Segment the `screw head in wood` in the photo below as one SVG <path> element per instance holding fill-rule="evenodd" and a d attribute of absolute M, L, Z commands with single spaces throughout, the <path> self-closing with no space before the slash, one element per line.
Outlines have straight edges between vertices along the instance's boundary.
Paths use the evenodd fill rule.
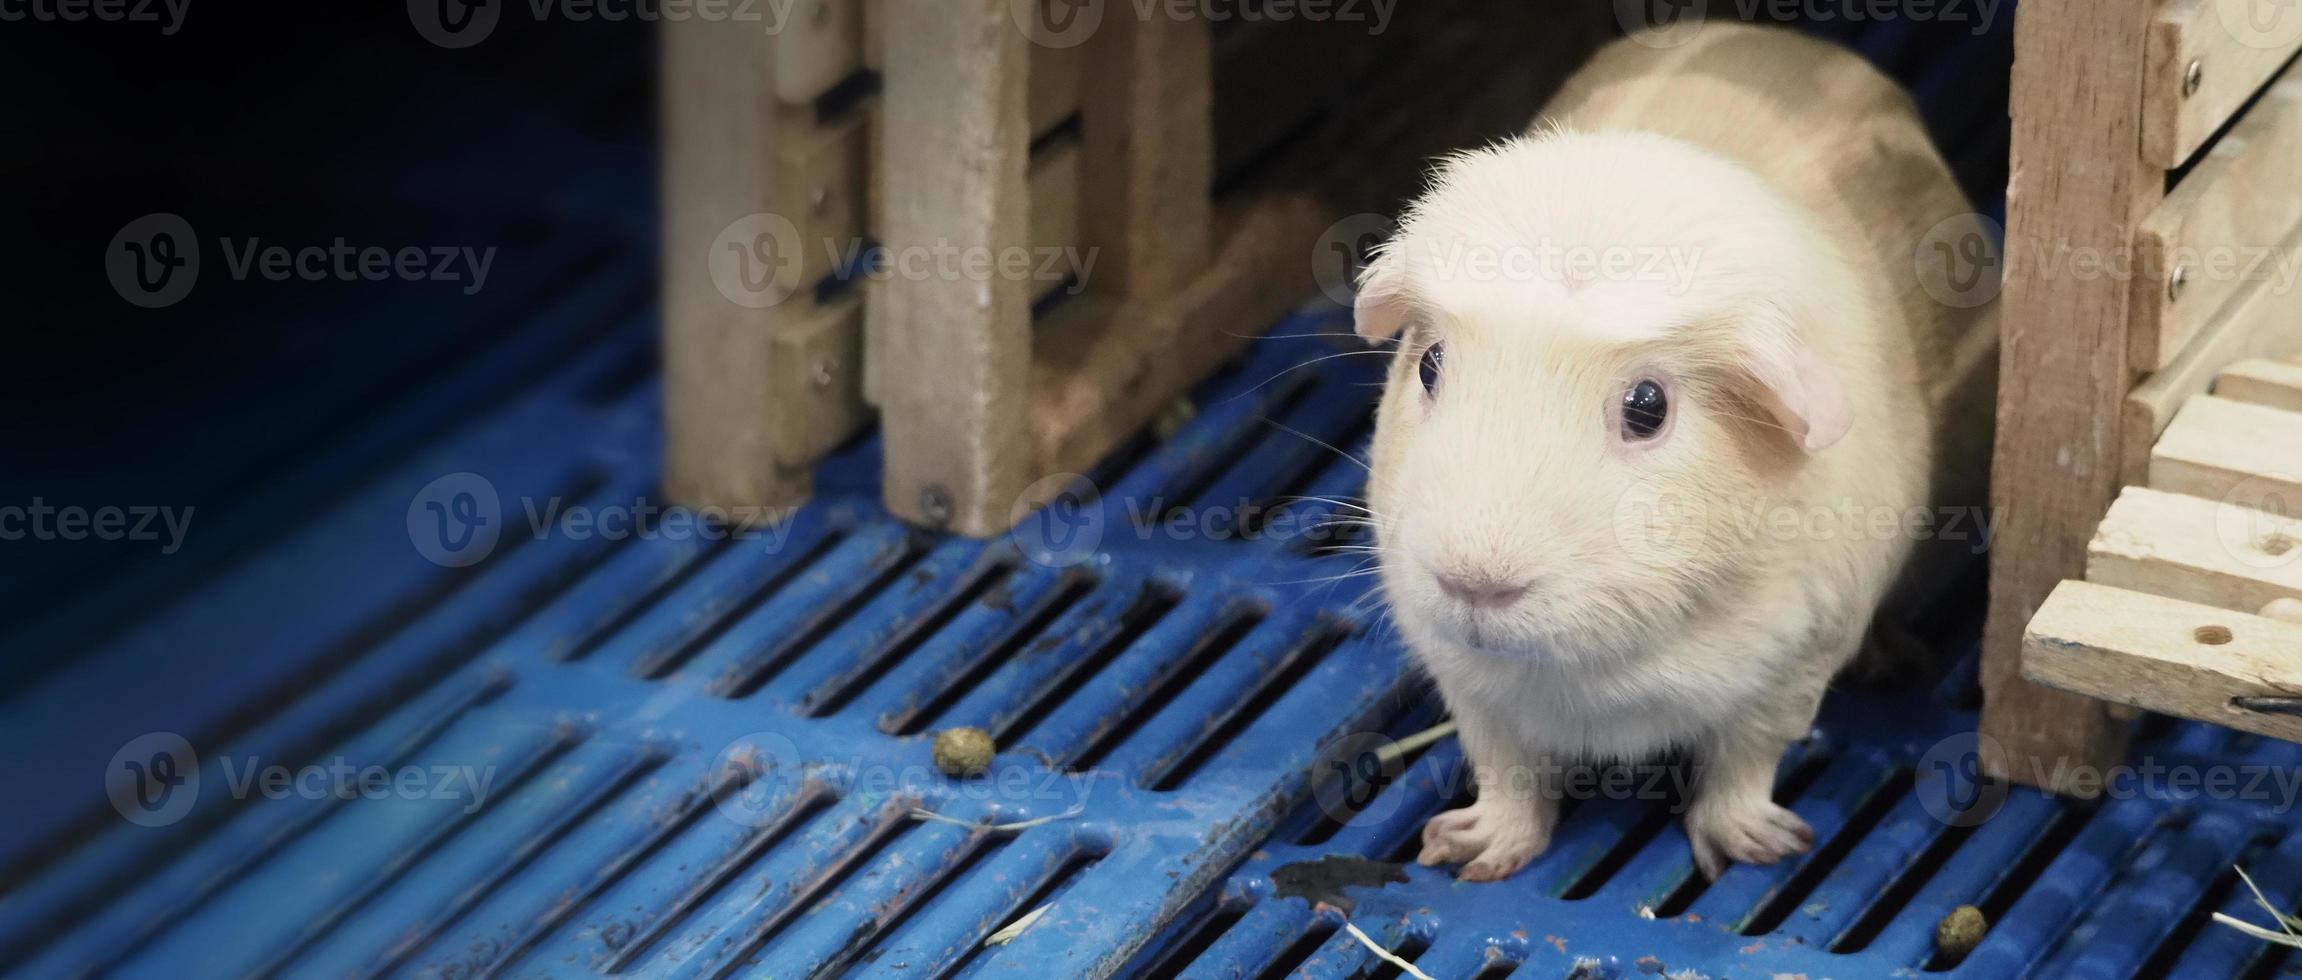
<path fill-rule="evenodd" d="M 2203 73 L 2202 61 L 2193 58 L 2186 66 L 2183 78 L 2183 94 L 2185 98 L 2194 95 L 2201 85 Z"/>
<path fill-rule="evenodd" d="M 831 385 L 835 378 L 834 366 L 828 358 L 819 358 L 810 365 L 808 378 L 811 385 L 817 389 L 828 389 Z"/>
<path fill-rule="evenodd" d="M 2188 268 L 2186 264 L 2177 264 L 2170 274 L 2168 284 L 2168 301 L 2179 301 L 2189 278 Z"/>
<path fill-rule="evenodd" d="M 940 486 L 931 485 L 922 489 L 920 499 L 922 516 L 932 525 L 939 528 L 948 526 L 952 517 L 953 502 L 949 492 Z"/>

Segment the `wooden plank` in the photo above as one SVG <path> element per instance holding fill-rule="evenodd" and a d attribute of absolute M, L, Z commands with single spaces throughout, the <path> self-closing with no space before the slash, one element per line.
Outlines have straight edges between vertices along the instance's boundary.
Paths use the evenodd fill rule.
<path fill-rule="evenodd" d="M 2241 707 L 2238 698 L 2302 699 L 2302 625 L 2079 581 L 2063 582 L 2042 607 L 2025 636 L 2024 674 L 2034 681 L 2089 697 L 2214 723 L 2287 740 L 2302 740 L 2302 717 Z"/>
<path fill-rule="evenodd" d="M 807 289 L 839 271 L 837 264 L 860 248 L 864 238 L 869 151 L 870 116 L 861 110 L 817 126 L 812 108 L 782 107 L 774 124 L 784 135 L 778 142 L 773 188 L 769 199 L 774 212 L 787 218 L 796 232 L 798 280 Z"/>
<path fill-rule="evenodd" d="M 1033 45 L 1030 51 L 1028 109 L 1030 128 L 1035 137 L 1045 134 L 1081 112 L 1084 45 Z M 1070 0 L 1040 0 L 1044 3 L 1065 2 Z"/>
<path fill-rule="evenodd" d="M 2206 327 L 2204 334 L 2165 369 L 2149 377 L 2123 401 L 2121 479 L 2127 483 L 2146 483 L 2152 446 L 2189 398 L 2208 391 L 2221 369 L 2245 359 L 2302 352 L 2302 291 L 2276 289 L 2275 283 L 2256 282 L 2243 291 L 2225 315 Z M 2282 244 L 2281 249 L 2302 248 L 2302 231 Z"/>
<path fill-rule="evenodd" d="M 1212 254 L 1211 42 L 1207 22 L 1196 18 L 1109 16 L 1081 47 L 1084 60 L 1081 79 L 1083 175 L 1080 233 L 1083 244 L 1099 252 L 1091 289 L 1122 298 L 1171 297 L 1208 265 Z"/>
<path fill-rule="evenodd" d="M 2297 256 L 2275 248 L 2302 226 L 2302 80 L 2282 77 L 2204 157 L 2141 225 L 2136 237 L 2134 361 L 2139 370 L 2154 371 L 2165 367 L 2248 283 L 2290 274 Z"/>
<path fill-rule="evenodd" d="M 2028 780 L 2078 764 L 2108 766 L 2122 754 L 2126 728 L 2094 702 L 2026 682 L 2021 672 L 2023 628 L 2059 582 L 2082 572 L 2091 534 L 2115 493 L 2119 456 L 2119 405 L 2136 378 L 2128 359 L 2129 284 L 2112 278 L 2042 274 L 2050 248 L 2090 248 L 2109 256 L 2128 246 L 2134 226 L 2159 203 L 2163 174 L 2139 158 L 2144 49 L 2155 0 L 2030 0 L 2017 8 L 2007 233 L 2009 278 L 2003 292 L 2001 365 L 1992 499 L 1997 521 L 1991 553 L 1991 599 L 1982 676 L 1986 699 L 1980 727 L 2005 750 L 2003 777 Z"/>
<path fill-rule="evenodd" d="M 2203 394 L 2191 399 L 2163 434 L 2152 453 L 2148 484 L 2156 489 L 2259 507 L 2263 495 L 2286 506 L 2271 506 L 2282 513 L 2302 513 L 2302 414 Z"/>
<path fill-rule="evenodd" d="M 772 338 L 770 393 L 775 402 L 771 414 L 771 444 L 777 460 L 787 467 L 804 470 L 865 425 L 869 416 L 861 395 L 863 324 L 862 296 L 850 293 L 792 323 L 781 324 Z"/>
<path fill-rule="evenodd" d="M 1221 256 L 1202 277 L 1173 298 L 1161 302 L 1123 303 L 1093 292 L 1060 306 L 1040 329 L 1041 349 L 1034 365 L 1033 437 L 1046 472 L 1085 472 L 1109 450 L 1149 422 L 1179 392 L 1240 350 L 1258 329 L 1279 317 L 1315 288 L 1306 256 L 1333 216 L 1307 197 L 1275 196 L 1254 201 L 1228 236 Z"/>
<path fill-rule="evenodd" d="M 2302 520 L 2207 499 L 2132 486 L 2114 503 L 2089 546 L 2087 581 L 2241 612 L 2258 613 L 2279 599 L 2302 601 Z"/>
<path fill-rule="evenodd" d="M 863 67 L 864 0 L 803 0 L 797 3 L 760 4 L 763 17 L 779 12 L 785 17 L 782 23 L 735 22 L 748 29 L 770 31 L 775 51 L 772 76 L 776 98 L 789 105 L 811 105 L 815 100 Z"/>
<path fill-rule="evenodd" d="M 1034 475 L 1028 420 L 1031 338 L 1028 282 L 1010 276 L 908 275 L 899 273 L 876 278 L 867 288 L 867 353 L 873 399 L 880 406 L 886 462 L 883 491 L 889 510 L 909 520 L 983 537 L 1004 529 L 1010 506 Z M 1028 233 L 1026 43 L 1004 0 L 887 0 L 886 71 L 879 115 L 881 239 L 898 262 L 941 247 L 982 248 L 992 257 L 1025 247 Z"/>
<path fill-rule="evenodd" d="M 2141 137 L 2144 159 L 2162 169 L 2176 169 L 2197 152 L 2302 46 L 2302 13 L 2287 0 L 2168 0 L 2149 28 Z"/>
<path fill-rule="evenodd" d="M 2231 365 L 2220 373 L 2215 383 L 2214 392 L 2221 397 L 2302 413 L 2302 358 L 2281 359 L 2251 359 Z"/>
<path fill-rule="evenodd" d="M 792 312 L 765 298 L 723 291 L 712 270 L 720 245 L 731 229 L 742 231 L 747 217 L 770 209 L 784 133 L 769 79 L 775 46 L 753 23 L 692 19 L 662 24 L 663 232 L 661 247 L 666 492 L 675 503 L 736 509 L 789 506 L 807 494 L 809 472 L 781 465 L 773 449 L 772 389 L 776 356 L 770 338 Z"/>

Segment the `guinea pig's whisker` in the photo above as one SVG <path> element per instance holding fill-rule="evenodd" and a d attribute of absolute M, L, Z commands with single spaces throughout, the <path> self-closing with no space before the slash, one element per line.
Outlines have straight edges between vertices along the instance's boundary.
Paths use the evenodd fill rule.
<path fill-rule="evenodd" d="M 1249 396 L 1279 379 L 1295 372 L 1329 360 L 1354 356 L 1382 355 L 1387 356 L 1392 355 L 1391 351 L 1377 349 L 1375 350 L 1351 351 L 1339 352 L 1325 355 L 1283 368 L 1265 379 L 1233 396 L 1229 401 Z"/>
<path fill-rule="evenodd" d="M 1344 451 L 1325 441 L 1272 419 L 1264 419 L 1265 422 L 1282 431 L 1330 451 L 1367 471 L 1372 477 L 1373 471 L 1369 465 L 1355 455 Z"/>

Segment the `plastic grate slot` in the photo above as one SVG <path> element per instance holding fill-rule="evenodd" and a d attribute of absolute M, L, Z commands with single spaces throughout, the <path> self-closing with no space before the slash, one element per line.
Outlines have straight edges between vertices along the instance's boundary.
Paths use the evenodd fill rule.
<path fill-rule="evenodd" d="M 534 947 L 563 926 L 568 920 L 637 869 L 656 857 L 665 847 L 725 801 L 744 791 L 759 775 L 748 767 L 729 767 L 686 793 L 675 809 L 678 814 L 632 848 L 609 859 L 594 878 L 580 893 L 571 896 L 505 947 L 483 974 L 493 974 L 493 966 L 514 962 L 528 955 Z"/>
<path fill-rule="evenodd" d="M 1304 372 L 1298 364 L 1287 368 L 1280 374 L 1262 383 L 1280 386 L 1263 410 L 1224 435 L 1221 443 L 1202 455 L 1176 486 L 1164 509 L 1150 516 L 1152 523 L 1147 528 L 1138 520 L 1138 531 L 1148 531 L 1186 514 L 1199 502 L 1199 497 L 1220 480 L 1231 462 L 1245 456 L 1245 449 L 1261 436 L 1270 423 L 1304 401 L 1319 382 L 1315 372 Z M 1235 397 L 1250 397 L 1255 389 L 1251 388 Z"/>
<path fill-rule="evenodd" d="M 2137 971 L 2138 976 L 2168 976 L 2181 955 L 2202 932 L 2213 925 L 2212 914 L 2242 887 L 2237 869 L 2254 866 L 2255 859 L 2278 844 L 2279 834 L 2259 831 L 2242 852 L 2234 865 L 2221 871 L 2185 914 L 2182 921 L 2170 932 Z"/>
<path fill-rule="evenodd" d="M 274 974 L 331 931 L 334 926 L 352 917 L 401 876 L 422 864 L 426 859 L 493 809 L 498 801 L 530 786 L 533 780 L 582 745 L 589 733 L 573 729 L 562 732 L 541 754 L 521 762 L 510 783 L 489 793 L 482 807 L 472 812 L 461 814 L 454 821 L 423 838 L 414 849 L 399 853 L 379 869 L 376 876 L 338 905 L 308 920 L 299 939 L 273 953 L 261 975 Z"/>
<path fill-rule="evenodd" d="M 813 618 L 802 630 L 787 636 L 765 652 L 742 660 L 709 686 L 710 693 L 727 698 L 745 698 L 755 693 L 782 669 L 849 621 L 864 607 L 899 580 L 927 556 L 928 550 L 919 538 L 907 536 L 893 556 L 881 559 L 882 566 L 875 575 L 854 589 L 836 605 Z"/>
<path fill-rule="evenodd" d="M 1322 613 L 1317 621 L 1274 672 L 1228 707 L 1220 724 L 1200 735 L 1176 762 L 1138 780 L 1149 789 L 1163 792 L 1176 790 L 1279 698 L 1291 689 L 1337 647 L 1356 633 L 1356 626 L 1330 614 Z"/>
<path fill-rule="evenodd" d="M 1255 980 L 1284 980 L 1293 974 L 1296 967 L 1312 957 L 1333 937 L 1341 931 L 1339 922 L 1330 915 L 1319 915 L 1312 924 L 1258 973 Z"/>
<path fill-rule="evenodd" d="M 1399 783 L 1411 777 L 1414 767 L 1439 743 L 1435 741 L 1418 747 L 1400 758 L 1397 764 L 1398 777 L 1389 784 L 1377 788 L 1375 792 L 1363 794 L 1356 806 L 1332 807 L 1321 804 L 1316 795 L 1305 806 L 1317 816 L 1291 838 L 1299 845 L 1314 846 L 1325 843 L 1362 811 Z M 1383 728 L 1387 737 L 1396 740 L 1431 727 L 1436 716 L 1435 710 L 1414 710 L 1406 713 L 1397 721 Z M 1327 777 L 1331 786 L 1333 781 L 1354 778 L 1350 773 L 1338 771 Z M 1458 792 L 1471 784 L 1469 778 L 1455 779 Z M 1467 777 L 1469 765 L 1464 763 L 1461 775 Z"/>
<path fill-rule="evenodd" d="M 2047 829 L 2004 876 L 1992 885 L 1987 894 L 1974 903 L 1989 923 L 2000 923 L 2008 911 L 2101 810 L 2097 808 L 2086 813 L 2067 808 L 2057 814 Z M 1938 950 L 1930 955 L 1921 970 L 1930 973 L 1946 972 L 1957 967 L 1964 958 L 1947 956 Z"/>
<path fill-rule="evenodd" d="M 1184 593 L 1169 584 L 1153 581 L 1145 584 L 1142 590 L 1118 617 L 1119 628 L 1102 642 L 1088 655 L 1069 667 L 1052 686 L 1034 696 L 1025 710 L 996 726 L 992 733 L 995 740 L 1003 744 L 1016 734 L 1029 731 L 1146 634 L 1183 601 Z"/>
<path fill-rule="evenodd" d="M 1901 799 L 1909 795 L 1916 785 L 1911 770 L 1899 770 L 1866 798 L 1837 833 L 1817 847 L 1792 876 L 1747 917 L 1739 932 L 1747 937 L 1771 934 L 1797 909 L 1799 905 L 1888 814 Z"/>
<path fill-rule="evenodd" d="M 793 915 L 827 894 L 837 891 L 839 884 L 866 866 L 890 845 L 919 826 L 918 822 L 898 814 L 881 821 L 861 846 L 840 856 L 831 873 L 808 883 L 806 887 L 793 893 L 780 907 L 770 911 L 744 940 L 740 948 L 711 975 L 715 978 L 737 976 L 746 968 L 759 966 L 757 959 L 761 948 L 773 941 L 791 922 Z"/>
<path fill-rule="evenodd" d="M 1388 949 L 1392 954 L 1410 963 L 1416 962 L 1431 946 L 1430 938 L 1420 933 L 1408 934 L 1397 946 Z M 1367 980 L 1396 980 L 1405 975 L 1404 970 L 1396 964 L 1381 962 L 1373 972 L 1366 974 Z"/>
<path fill-rule="evenodd" d="M 1829 951 L 1840 954 L 1858 953 L 1865 949 L 1892 923 L 1898 919 L 1911 901 L 1932 878 L 1975 833 L 1976 826 L 1951 827 L 1938 836 L 1909 863 L 1887 888 L 1853 923 L 1828 945 Z"/>
<path fill-rule="evenodd" d="M 644 932 L 632 938 L 605 965 L 606 973 L 619 974 L 656 953 L 698 909 L 703 908 L 724 892 L 751 864 L 778 848 L 794 834 L 839 802 L 839 797 L 826 791 L 802 796 L 788 810 L 709 872 L 697 885 L 669 904 Z M 684 821 L 691 826 L 697 817 L 714 811 L 720 798 L 716 795 L 710 806 L 699 806 Z"/>
<path fill-rule="evenodd" d="M 1067 762 L 1067 768 L 1077 771 L 1091 770 L 1109 753 L 1173 701 L 1199 672 L 1226 653 L 1262 623 L 1268 614 L 1268 607 L 1260 602 L 1243 602 L 1228 611 L 1223 625 L 1206 635 L 1185 654 L 1162 671 L 1146 694 Z"/>
<path fill-rule="evenodd" d="M 732 625 L 740 621 L 804 573 L 848 537 L 846 529 L 838 529 L 819 537 L 794 559 L 782 564 L 742 600 L 729 606 L 710 624 L 694 631 L 679 642 L 652 650 L 635 660 L 628 669 L 630 676 L 650 680 L 659 680 L 676 670 L 699 652 L 708 647 Z"/>
<path fill-rule="evenodd" d="M 702 552 L 657 583 L 643 595 L 592 628 L 585 635 L 574 640 L 555 659 L 573 662 L 582 660 L 656 607 L 704 570 L 726 556 L 737 542 L 735 534 L 715 533 L 710 535 Z M 645 537 L 635 533 L 634 538 Z"/>
<path fill-rule="evenodd" d="M 1202 916 L 1193 928 L 1181 935 L 1148 966 L 1139 972 L 1139 976 L 1164 978 L 1180 976 L 1184 968 L 1193 962 L 1214 945 L 1215 941 L 1236 925 L 1254 905 L 1244 900 L 1218 902 Z"/>
<path fill-rule="evenodd" d="M 866 961 L 878 958 L 884 950 L 883 941 L 899 934 L 904 926 L 921 910 L 933 904 L 935 900 L 1011 845 L 1020 832 L 1004 831 L 985 836 L 939 873 L 939 877 L 906 899 L 897 912 L 875 926 L 869 934 L 856 936 L 856 950 L 865 950 L 861 944 L 868 941 L 872 945 L 859 956 Z M 855 958 L 846 961 L 824 964 L 818 969 L 819 973 L 843 966 Z"/>
<path fill-rule="evenodd" d="M 801 714 L 813 718 L 825 717 L 841 711 L 974 603 L 1014 575 L 1020 566 L 1012 555 L 1003 555 L 998 558 L 978 565 L 931 614 L 891 637 L 866 657 L 861 669 L 831 682 L 806 698 L 801 706 Z"/>
<path fill-rule="evenodd" d="M 582 802 L 577 811 L 522 846 L 513 858 L 473 887 L 457 895 L 456 903 L 419 935 L 409 935 L 396 945 L 374 967 L 375 976 L 395 969 L 437 937 L 455 928 L 470 911 L 484 902 L 503 885 L 572 834 L 599 818 L 602 813 L 664 767 L 668 757 L 651 752 Z"/>
<path fill-rule="evenodd" d="M 946 683 L 925 703 L 885 714 L 879 721 L 880 730 L 892 735 L 907 736 L 921 733 L 942 713 L 1041 635 L 1066 612 L 1093 593 L 1102 584 L 1096 573 L 1081 568 L 1066 571 L 1056 589 L 1034 607 L 1027 617 L 1007 630 L 998 643 L 974 656 L 956 676 Z"/>
<path fill-rule="evenodd" d="M 1015 915 L 1008 917 L 1009 922 L 1042 906 L 1055 903 L 1059 896 L 1075 884 L 1106 857 L 1104 850 L 1080 850 L 1072 854 L 1021 902 L 1017 903 Z M 993 948 L 977 942 L 965 954 L 936 976 L 940 979 L 965 975 Z"/>
<path fill-rule="evenodd" d="M 1368 466 L 1365 450 L 1373 432 L 1374 416 L 1371 410 L 1355 420 L 1337 437 L 1331 440 L 1321 440 L 1314 448 L 1321 451 L 1310 454 L 1284 477 L 1273 492 L 1250 507 L 1240 535 L 1246 538 L 1260 538 L 1269 522 L 1282 508 L 1299 503 L 1331 503 L 1336 502 L 1304 496 L 1330 467 L 1347 461 L 1362 469 Z M 1360 503 L 1342 497 L 1344 503 Z M 1296 438 L 1309 438 L 1306 433 Z"/>

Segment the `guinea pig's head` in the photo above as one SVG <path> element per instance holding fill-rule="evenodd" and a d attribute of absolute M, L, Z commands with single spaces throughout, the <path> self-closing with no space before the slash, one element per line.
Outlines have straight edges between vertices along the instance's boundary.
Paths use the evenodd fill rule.
<path fill-rule="evenodd" d="M 1749 170 L 1683 142 L 1652 135 L 1549 133 L 1461 155 L 1445 164 L 1362 275 L 1356 313 L 1359 333 L 1398 345 L 1377 419 L 1369 497 L 1383 583 L 1395 617 L 1490 655 L 1552 661 L 1629 656 L 1736 587 L 1768 559 L 1746 531 L 1751 509 L 1848 432 L 1853 416 L 1843 385 L 1808 341 L 1850 306 L 1841 260 L 1798 209 Z"/>

